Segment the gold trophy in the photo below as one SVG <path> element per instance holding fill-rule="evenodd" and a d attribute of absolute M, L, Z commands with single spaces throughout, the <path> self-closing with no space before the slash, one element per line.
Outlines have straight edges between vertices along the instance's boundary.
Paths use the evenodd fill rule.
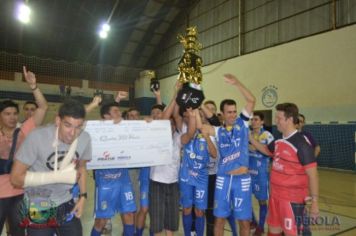
<path fill-rule="evenodd" d="M 195 26 L 186 28 L 186 36 L 178 35 L 178 38 L 184 47 L 184 51 L 183 55 L 178 64 L 179 75 L 178 79 L 183 85 L 182 89 L 178 93 L 176 101 L 179 106 L 185 110 L 185 109 L 190 107 L 194 109 L 199 107 L 204 99 L 205 98 L 201 88 L 202 76 L 201 70 L 202 62 L 202 58 L 196 54 L 201 50 L 202 46 L 197 40 L 197 30 Z"/>
<path fill-rule="evenodd" d="M 141 73 L 141 77 L 142 77 L 149 79 L 150 79 L 150 90 L 153 91 L 151 92 L 156 91 L 160 89 L 160 85 L 159 81 L 156 77 L 156 75 L 155 71 L 151 70 L 146 70 L 142 72 Z"/>

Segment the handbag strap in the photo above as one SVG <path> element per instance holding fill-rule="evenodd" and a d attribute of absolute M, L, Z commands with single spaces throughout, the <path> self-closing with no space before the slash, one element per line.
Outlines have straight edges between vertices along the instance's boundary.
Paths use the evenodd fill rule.
<path fill-rule="evenodd" d="M 9 158 L 7 159 L 12 160 L 13 160 L 14 155 L 16 147 L 18 135 L 20 130 L 20 128 L 17 128 L 14 130 L 12 144 L 11 149 L 9 154 Z"/>

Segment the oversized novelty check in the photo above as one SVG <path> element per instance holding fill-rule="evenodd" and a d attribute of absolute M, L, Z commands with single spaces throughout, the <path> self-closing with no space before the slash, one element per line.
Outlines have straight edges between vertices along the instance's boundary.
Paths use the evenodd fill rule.
<path fill-rule="evenodd" d="M 172 137 L 170 121 L 166 120 L 155 121 L 150 122 L 142 121 L 122 121 L 116 125 L 111 121 L 87 121 L 85 129 L 91 136 L 92 144 L 92 160 L 87 163 L 87 169 L 94 169 L 121 168 L 151 166 L 169 164 L 172 162 Z"/>

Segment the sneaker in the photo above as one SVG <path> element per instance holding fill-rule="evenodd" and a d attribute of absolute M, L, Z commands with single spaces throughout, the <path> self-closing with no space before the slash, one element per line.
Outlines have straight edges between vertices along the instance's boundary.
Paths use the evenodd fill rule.
<path fill-rule="evenodd" d="M 253 235 L 254 236 L 261 236 L 264 232 L 264 231 L 261 227 L 257 227 Z"/>

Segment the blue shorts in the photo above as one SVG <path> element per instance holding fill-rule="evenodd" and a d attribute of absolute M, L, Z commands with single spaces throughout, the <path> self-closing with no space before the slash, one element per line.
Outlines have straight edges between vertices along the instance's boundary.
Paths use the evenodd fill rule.
<path fill-rule="evenodd" d="M 227 175 L 221 176 L 217 176 L 215 191 L 214 204 L 214 216 L 221 218 L 226 218 L 230 215 L 232 210 L 235 220 L 251 220 L 252 216 L 252 203 L 251 199 L 252 195 L 251 186 L 251 178 L 248 173 L 247 175 L 231 176 Z"/>
<path fill-rule="evenodd" d="M 180 181 L 180 201 L 183 208 L 189 208 L 193 206 L 193 205 L 200 210 L 204 210 L 207 209 L 208 197 L 208 184 L 199 186 L 195 186 L 191 185 L 186 182 L 184 182 Z"/>
<path fill-rule="evenodd" d="M 268 174 L 264 174 L 266 175 L 251 175 L 252 183 L 252 192 L 255 196 L 257 200 L 268 200 L 269 196 L 269 185 Z"/>
<path fill-rule="evenodd" d="M 95 199 L 95 203 L 94 210 L 95 218 L 111 218 L 117 213 L 121 213 L 136 212 L 136 206 L 134 198 L 134 195 L 131 182 L 127 183 L 128 182 L 122 183 L 124 182 L 118 180 L 117 182 L 107 184 L 100 186 L 96 186 Z"/>

